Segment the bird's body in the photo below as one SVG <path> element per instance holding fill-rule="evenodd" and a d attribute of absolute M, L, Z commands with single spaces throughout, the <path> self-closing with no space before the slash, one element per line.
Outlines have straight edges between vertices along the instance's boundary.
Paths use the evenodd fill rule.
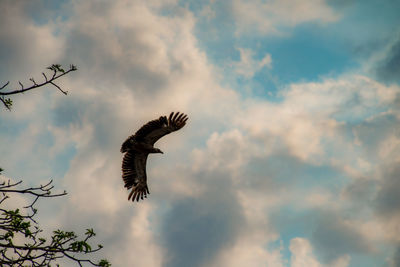
<path fill-rule="evenodd" d="M 154 143 L 159 139 L 165 135 L 182 128 L 185 124 L 187 120 L 187 115 L 172 112 L 167 119 L 167 116 L 162 116 L 158 119 L 149 122 L 143 126 L 133 135 L 128 138 L 121 146 L 121 152 L 125 153 L 122 164 L 122 177 L 127 189 L 132 189 L 128 197 L 128 200 L 132 199 L 132 201 L 141 199 L 148 196 L 149 192 L 147 184 L 146 165 L 148 154 L 153 153 L 164 153 L 159 149 L 154 147 Z"/>

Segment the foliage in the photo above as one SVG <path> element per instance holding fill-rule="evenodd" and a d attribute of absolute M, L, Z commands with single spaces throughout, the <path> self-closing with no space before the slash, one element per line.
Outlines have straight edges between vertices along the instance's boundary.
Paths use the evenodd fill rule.
<path fill-rule="evenodd" d="M 19 186 L 23 181 L 13 183 L 9 179 L 8 182 L 3 181 L 0 185 L 0 192 L 2 196 L 0 200 L 0 266 L 50 266 L 51 263 L 56 263 L 59 258 L 67 258 L 75 262 L 80 266 L 85 262 L 94 266 L 112 266 L 104 259 L 97 263 L 87 259 L 79 258 L 79 255 L 93 253 L 101 249 L 101 244 L 94 248 L 88 241 L 96 235 L 93 229 L 87 229 L 84 237 L 80 238 L 73 232 L 60 230 L 53 231 L 51 238 L 45 238 L 40 235 L 43 231 L 39 227 L 37 222 L 34 217 L 37 213 L 37 209 L 35 205 L 38 200 L 44 198 L 51 198 L 66 195 L 66 192 L 54 194 L 50 191 L 53 190 L 52 181 L 44 185 L 37 187 L 33 187 L 20 189 Z M 34 196 L 30 204 L 20 209 L 11 210 L 3 208 L 5 202 L 14 194 L 24 194 Z"/>

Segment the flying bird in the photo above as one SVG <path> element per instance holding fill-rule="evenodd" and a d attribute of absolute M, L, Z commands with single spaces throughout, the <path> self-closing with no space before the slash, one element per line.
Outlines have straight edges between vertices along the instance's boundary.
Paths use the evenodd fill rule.
<path fill-rule="evenodd" d="M 150 194 L 147 184 L 146 165 L 147 158 L 150 153 L 164 153 L 159 149 L 154 147 L 154 143 L 162 137 L 172 132 L 179 130 L 185 125 L 188 118 L 184 113 L 176 112 L 178 113 L 171 112 L 168 118 L 166 116 L 162 116 L 158 119 L 149 122 L 143 126 L 133 135 L 128 138 L 121 146 L 121 153 L 126 153 L 123 158 L 122 165 L 122 176 L 126 189 L 132 189 L 128 196 L 128 200 L 139 201 L 139 198 L 143 200 L 143 197 L 147 198 L 147 194 Z"/>

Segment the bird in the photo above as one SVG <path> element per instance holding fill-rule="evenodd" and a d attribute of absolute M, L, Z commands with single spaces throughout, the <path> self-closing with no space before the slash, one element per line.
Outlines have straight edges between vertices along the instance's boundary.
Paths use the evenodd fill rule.
<path fill-rule="evenodd" d="M 141 127 L 137 132 L 126 139 L 123 143 L 120 150 L 124 154 L 122 162 L 122 178 L 124 183 L 124 187 L 131 191 L 128 196 L 128 200 L 137 201 L 140 199 L 147 198 L 147 194 L 150 194 L 147 183 L 146 166 L 147 158 L 150 153 L 163 153 L 159 148 L 155 148 L 154 145 L 160 138 L 172 132 L 180 130 L 185 125 L 188 118 L 186 114 L 178 112 L 177 113 L 171 112 L 168 118 L 165 116 L 161 116 L 157 119 L 151 121 Z"/>

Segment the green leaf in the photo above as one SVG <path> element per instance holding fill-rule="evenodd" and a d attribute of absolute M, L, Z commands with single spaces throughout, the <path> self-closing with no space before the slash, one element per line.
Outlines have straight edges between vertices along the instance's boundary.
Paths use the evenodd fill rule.
<path fill-rule="evenodd" d="M 91 251 L 92 250 L 90 245 L 84 241 L 76 241 L 71 244 L 71 249 L 76 252 L 83 252 L 87 253 Z"/>
<path fill-rule="evenodd" d="M 111 265 L 106 259 L 102 259 L 98 264 L 99 266 L 106 267 L 110 267 Z"/>
<path fill-rule="evenodd" d="M 30 230 L 28 228 L 25 232 L 25 237 L 32 236 L 32 234 Z"/>
<path fill-rule="evenodd" d="M 90 238 L 91 237 L 96 235 L 93 229 L 85 229 L 87 230 L 85 234 L 86 235 Z"/>

